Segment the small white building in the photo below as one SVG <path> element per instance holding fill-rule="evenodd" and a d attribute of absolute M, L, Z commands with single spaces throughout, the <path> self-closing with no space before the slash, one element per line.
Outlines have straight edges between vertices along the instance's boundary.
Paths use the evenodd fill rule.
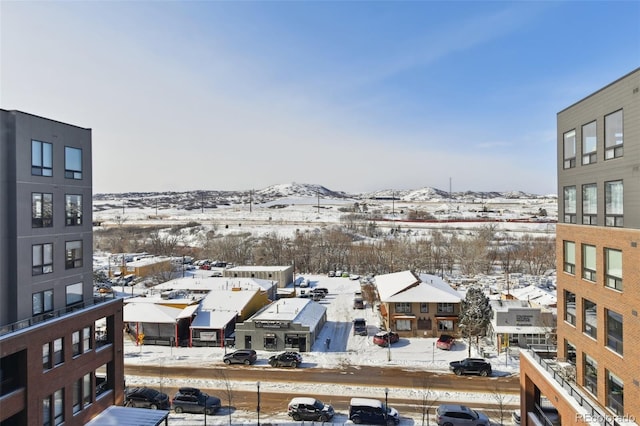
<path fill-rule="evenodd" d="M 235 331 L 236 347 L 259 350 L 271 350 L 275 351 L 288 350 L 296 350 L 302 352 L 307 352 L 311 350 L 312 346 L 327 320 L 326 307 L 310 299 L 298 298 L 284 298 L 270 304 L 242 323 L 237 323 Z"/>
<path fill-rule="evenodd" d="M 556 320 L 552 311 L 543 307 L 533 305 L 525 300 L 491 300 L 490 304 L 494 313 L 488 332 L 488 337 L 493 339 L 497 348 L 511 346 L 526 347 L 533 344 L 554 344 L 555 336 Z"/>

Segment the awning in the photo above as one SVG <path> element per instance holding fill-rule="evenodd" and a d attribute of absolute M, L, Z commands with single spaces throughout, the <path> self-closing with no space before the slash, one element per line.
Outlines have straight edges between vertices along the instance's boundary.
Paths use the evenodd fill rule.
<path fill-rule="evenodd" d="M 412 315 L 393 315 L 392 319 L 402 319 L 415 320 L 416 318 L 416 316 Z"/>
<path fill-rule="evenodd" d="M 177 319 L 190 318 L 193 314 L 199 307 L 199 304 L 193 304 L 195 305 L 190 305 L 184 308 L 177 317 Z"/>
<path fill-rule="evenodd" d="M 436 316 L 435 318 L 438 320 L 457 320 L 460 318 L 457 316 Z"/>
<path fill-rule="evenodd" d="M 161 410 L 151 410 L 142 408 L 138 408 L 117 406 L 110 406 L 84 425 L 93 426 L 110 426 L 114 425 L 123 426 L 158 426 L 163 423 L 168 425 L 168 420 L 169 411 Z"/>

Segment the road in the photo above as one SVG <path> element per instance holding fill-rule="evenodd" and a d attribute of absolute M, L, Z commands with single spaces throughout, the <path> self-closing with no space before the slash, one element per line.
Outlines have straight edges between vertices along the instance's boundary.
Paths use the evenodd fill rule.
<path fill-rule="evenodd" d="M 166 379 L 201 380 L 210 380 L 219 382 L 221 387 L 205 389 L 208 393 L 221 397 L 224 406 L 228 404 L 228 394 L 225 390 L 225 383 L 233 384 L 231 405 L 236 409 L 251 411 L 256 409 L 257 398 L 255 390 L 236 390 L 236 385 L 242 382 L 253 384 L 258 381 L 265 383 L 280 383 L 285 385 L 286 393 L 261 391 L 261 412 L 271 414 L 283 412 L 291 396 L 300 395 L 296 390 L 296 385 L 309 384 L 316 384 L 318 392 L 313 391 L 313 396 L 329 401 L 337 411 L 348 411 L 349 399 L 354 396 L 384 398 L 384 389 L 389 388 L 389 404 L 397 408 L 406 415 L 420 413 L 424 404 L 420 401 L 426 390 L 460 392 L 475 392 L 492 394 L 495 398 L 482 401 L 482 410 L 495 416 L 500 407 L 500 397 L 515 395 L 519 394 L 519 380 L 517 376 L 497 377 L 458 377 L 451 373 L 431 372 L 391 367 L 352 366 L 336 369 L 313 368 L 283 369 L 239 366 L 202 368 L 178 366 L 165 367 L 154 365 L 127 365 L 124 372 L 128 376 L 137 376 L 137 381 L 145 377 L 156 379 L 161 376 Z M 415 398 L 394 398 L 394 389 L 416 389 Z M 347 395 L 341 390 L 354 386 L 368 388 L 369 394 Z M 333 385 L 340 387 L 341 391 L 323 395 Z M 171 396 L 177 389 L 171 385 L 162 389 Z M 502 404 L 504 410 L 516 408 L 513 404 Z M 455 401 L 471 405 L 467 401 Z"/>

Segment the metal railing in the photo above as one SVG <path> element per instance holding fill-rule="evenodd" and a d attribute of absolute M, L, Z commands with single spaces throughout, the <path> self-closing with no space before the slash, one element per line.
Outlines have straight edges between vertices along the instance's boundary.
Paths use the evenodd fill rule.
<path fill-rule="evenodd" d="M 614 417 L 606 414 L 598 407 L 591 402 L 591 399 L 586 396 L 571 382 L 567 378 L 562 372 L 552 367 L 557 361 L 542 357 L 539 352 L 548 354 L 557 352 L 557 348 L 546 346 L 539 347 L 537 346 L 530 346 L 529 349 L 533 357 L 562 387 L 569 395 L 575 399 L 577 403 L 588 411 L 592 419 L 596 419 L 599 424 L 607 426 L 622 426 L 619 422 L 615 421 Z"/>
<path fill-rule="evenodd" d="M 92 302 L 82 302 L 53 311 L 51 311 L 35 316 L 16 322 L 0 326 L 0 336 L 4 335 L 24 329 L 50 320 L 61 317 L 91 306 L 108 301 L 113 300 L 113 297 L 105 296 L 107 297 L 94 297 Z"/>

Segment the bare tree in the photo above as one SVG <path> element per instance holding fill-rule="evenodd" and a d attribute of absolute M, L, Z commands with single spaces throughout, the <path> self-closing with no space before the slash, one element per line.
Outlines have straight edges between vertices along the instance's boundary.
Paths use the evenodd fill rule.
<path fill-rule="evenodd" d="M 507 400 L 508 398 L 506 394 L 500 392 L 500 389 L 497 385 L 492 392 L 492 397 L 496 402 L 499 418 L 499 424 L 502 425 L 504 424 L 505 413 L 507 406 Z"/>
<path fill-rule="evenodd" d="M 222 393 L 227 402 L 227 409 L 228 413 L 229 425 L 232 425 L 232 403 L 234 395 L 233 388 L 233 383 L 226 372 L 226 371 L 219 369 L 216 372 L 216 378 L 222 382 Z"/>
<path fill-rule="evenodd" d="M 438 394 L 434 391 L 429 377 L 426 376 L 421 379 L 421 384 L 420 405 L 422 417 L 422 426 L 425 426 L 425 417 L 426 419 L 426 425 L 428 426 L 430 425 L 430 419 L 429 414 L 430 410 L 435 404 L 438 400 Z"/>

